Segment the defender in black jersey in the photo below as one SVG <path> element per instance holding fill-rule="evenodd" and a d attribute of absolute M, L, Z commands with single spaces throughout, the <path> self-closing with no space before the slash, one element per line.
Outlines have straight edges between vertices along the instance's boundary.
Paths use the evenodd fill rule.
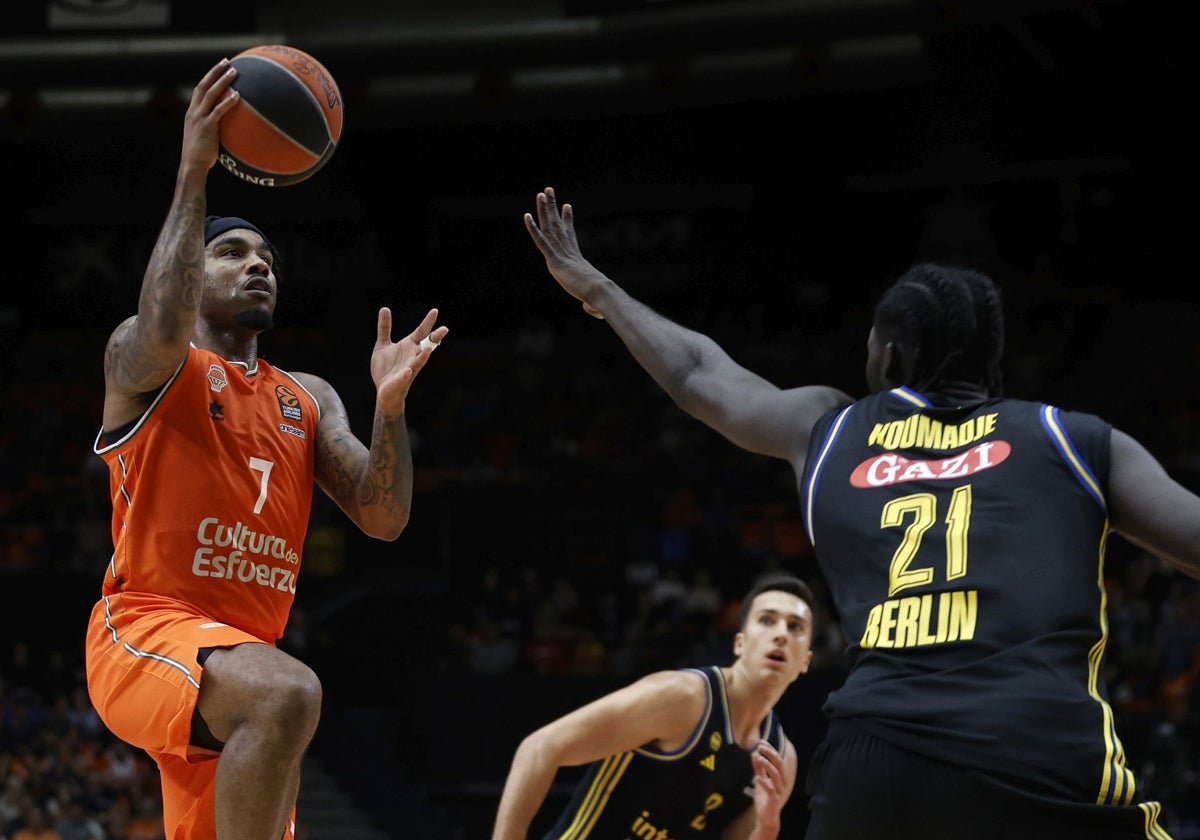
<path fill-rule="evenodd" d="M 570 713 L 527 736 L 517 749 L 498 809 L 493 840 L 524 840 L 560 766 L 591 765 L 545 840 L 625 840 L 633 837 L 673 840 L 701 835 L 726 840 L 771 840 L 780 834 L 780 813 L 793 788 L 797 770 L 796 754 L 772 709 L 787 688 L 807 668 L 811 659 L 812 594 L 804 582 L 784 574 L 761 578 L 744 598 L 732 666 L 656 672 Z"/>
<path fill-rule="evenodd" d="M 814 755 L 809 774 L 810 840 L 954 840 L 1144 838 L 1168 840 L 1158 803 L 1145 800 L 1127 763 L 1101 674 L 1108 634 L 1103 569 L 1107 537 L 1113 532 L 1200 579 L 1200 498 L 1176 482 L 1141 444 L 1097 417 L 1000 397 L 1003 319 L 998 290 L 987 276 L 959 268 L 922 263 L 903 274 L 876 305 L 865 367 L 871 395 L 858 401 L 829 386 L 780 389 L 737 364 L 709 338 L 676 324 L 632 298 L 580 254 L 569 204 L 559 209 L 548 187 L 524 222 L 554 278 L 592 314 L 607 321 L 639 362 L 679 406 L 742 448 L 787 460 L 796 473 L 806 528 L 848 639 L 851 668 L 844 685 L 828 697 L 829 735 Z"/>

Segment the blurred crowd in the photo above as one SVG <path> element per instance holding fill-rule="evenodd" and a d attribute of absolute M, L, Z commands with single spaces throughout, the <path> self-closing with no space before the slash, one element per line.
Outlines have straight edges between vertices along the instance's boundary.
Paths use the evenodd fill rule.
<path fill-rule="evenodd" d="M 0 661 L 0 837 L 4 840 L 164 840 L 158 773 L 145 754 L 114 738 L 105 728 L 89 702 L 77 656 L 37 650 L 26 641 L 17 640 Z"/>
<path fill-rule="evenodd" d="M 799 520 L 794 478 L 783 464 L 739 451 L 678 411 L 615 345 L 599 351 L 586 323 L 552 330 L 533 326 L 492 338 L 455 337 L 439 355 L 409 413 L 417 473 L 413 532 L 392 547 L 358 545 L 334 507 L 318 497 L 294 621 L 287 643 L 317 659 L 338 643 L 336 623 L 328 620 L 328 592 L 353 587 L 356 575 L 388 566 L 396 552 L 428 560 L 422 585 L 432 585 L 442 605 L 426 654 L 431 666 L 478 674 L 629 675 L 725 657 L 742 593 L 756 574 L 780 567 L 808 579 L 819 595 L 815 669 L 842 669 L 844 642 Z M 10 345 L 10 369 L 27 372 L 4 383 L 5 420 L 0 439 L 0 580 L 49 573 L 95 591 L 111 550 L 107 472 L 91 450 L 100 414 L 102 331 L 41 329 L 23 332 Z M 17 639 L 0 666 L 0 840 L 148 840 L 162 835 L 157 779 L 150 762 L 111 737 L 89 707 L 77 649 L 29 652 L 31 639 Z M 1176 838 L 1200 836 L 1200 585 L 1133 547 L 1113 539 L 1106 568 L 1110 633 L 1105 672 L 1127 757 L 1152 795 L 1163 801 Z M 329 331 L 296 329 L 266 338 L 264 355 L 289 367 L 318 370 L 333 355 Z M 737 346 L 746 363 L 770 376 L 796 363 L 793 355 L 765 344 Z M 1190 435 L 1175 435 L 1173 447 L 1158 450 L 1169 468 L 1189 481 L 1196 467 Z M 1193 427 L 1193 409 L 1180 399 L 1152 418 L 1161 436 Z M 714 326 L 719 340 L 746 333 L 744 313 Z M 352 415 L 365 415 L 370 393 L 342 391 Z M 1136 435 L 1148 431 L 1144 416 L 1108 416 Z M 83 614 L 47 618 L 82 628 Z"/>

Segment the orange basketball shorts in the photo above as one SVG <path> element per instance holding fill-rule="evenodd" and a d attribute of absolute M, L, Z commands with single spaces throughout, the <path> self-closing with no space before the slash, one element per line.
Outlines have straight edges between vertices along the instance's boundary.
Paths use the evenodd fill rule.
<path fill-rule="evenodd" d="M 196 662 L 199 649 L 265 642 L 249 633 L 203 616 L 187 603 L 143 593 L 120 593 L 100 599 L 92 609 L 86 636 L 86 672 L 89 695 L 100 718 L 115 736 L 146 751 L 159 767 L 162 784 L 165 828 L 167 840 L 212 840 L 215 836 L 214 781 L 219 753 L 190 745 L 191 725 L 204 669 Z"/>

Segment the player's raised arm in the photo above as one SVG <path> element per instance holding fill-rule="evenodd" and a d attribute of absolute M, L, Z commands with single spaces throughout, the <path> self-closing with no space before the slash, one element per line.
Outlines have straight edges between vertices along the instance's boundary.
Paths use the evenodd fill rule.
<path fill-rule="evenodd" d="M 105 356 L 106 399 L 104 425 L 110 428 L 128 421 L 140 411 L 140 406 L 127 407 L 124 400 L 153 391 L 168 379 L 184 358 L 197 320 L 204 278 L 204 252 L 203 231 L 207 205 L 205 191 L 208 174 L 215 162 L 218 149 L 217 128 L 222 116 L 237 102 L 236 94 L 223 98 L 236 72 L 223 60 L 208 71 L 194 89 L 184 120 L 182 150 L 173 199 L 153 250 L 141 286 L 137 315 L 123 321 L 110 337 Z"/>
<path fill-rule="evenodd" d="M 568 293 L 580 301 L 589 314 L 606 320 L 634 357 L 679 407 L 743 448 L 798 463 L 806 450 L 809 431 L 816 419 L 830 409 L 851 402 L 849 397 L 837 389 L 814 385 L 785 391 L 737 363 L 713 339 L 672 321 L 636 300 L 582 256 L 576 234 L 573 209 L 568 203 L 559 208 L 553 188 L 548 187 L 536 197 L 536 215 L 525 214 L 525 228 L 545 258 L 548 271 Z"/>
<path fill-rule="evenodd" d="M 414 330 L 398 341 L 392 342 L 392 312 L 385 306 L 378 313 L 376 342 L 371 357 L 371 370 L 377 392 L 371 439 L 367 447 L 352 434 L 342 400 L 328 383 L 317 377 L 302 375 L 304 384 L 316 396 L 323 407 L 316 452 L 316 478 L 319 485 L 366 534 L 389 541 L 397 538 L 409 521 L 412 498 L 412 457 L 405 416 L 406 400 L 413 381 L 450 330 L 445 326 L 435 326 L 439 311 L 432 308 Z"/>

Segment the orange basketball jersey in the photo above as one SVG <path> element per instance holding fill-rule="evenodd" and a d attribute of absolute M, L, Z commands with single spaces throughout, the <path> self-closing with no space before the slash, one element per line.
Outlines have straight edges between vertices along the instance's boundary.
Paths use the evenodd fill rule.
<path fill-rule="evenodd" d="M 315 436 L 320 414 L 315 399 L 293 377 L 260 359 L 250 368 L 193 346 L 183 364 L 139 420 L 116 438 L 101 431 L 94 448 L 109 466 L 115 552 L 103 582 L 103 593 L 146 592 L 186 602 L 201 613 L 274 644 L 282 635 L 295 594 L 314 487 Z"/>

